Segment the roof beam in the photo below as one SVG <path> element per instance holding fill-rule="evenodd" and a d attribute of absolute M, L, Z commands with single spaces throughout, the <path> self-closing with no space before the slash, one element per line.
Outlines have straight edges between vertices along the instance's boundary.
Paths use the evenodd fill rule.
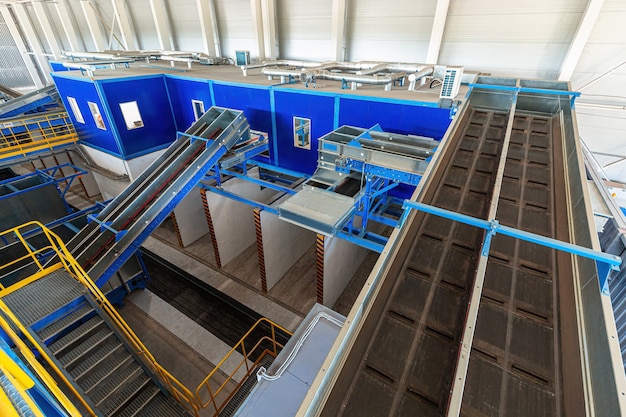
<path fill-rule="evenodd" d="M 137 48 L 135 40 L 135 34 L 130 21 L 125 5 L 125 1 L 119 0 L 111 0 L 112 5 L 116 21 L 119 27 L 123 45 L 126 50 L 136 50 Z"/>
<path fill-rule="evenodd" d="M 276 18 L 276 0 L 262 0 L 261 2 L 263 21 L 264 46 L 266 58 L 272 60 L 278 59 L 278 48 Z"/>
<path fill-rule="evenodd" d="M 27 49 L 26 45 L 23 40 L 18 27 L 7 5 L 0 5 L 0 12 L 15 43 L 18 50 L 22 56 L 25 65 L 31 77 L 36 88 L 42 88 L 45 84 L 42 80 L 39 73 L 32 60 Z"/>
<path fill-rule="evenodd" d="M 104 37 L 97 17 L 93 6 L 90 0 L 80 0 L 81 7 L 83 11 L 90 33 L 96 52 L 102 51 L 106 49 L 104 46 Z"/>
<path fill-rule="evenodd" d="M 426 59 L 426 63 L 433 64 L 437 64 L 439 59 L 440 49 L 443 37 L 449 6 L 450 0 L 438 0 L 432 26 L 430 39 Z"/>
<path fill-rule="evenodd" d="M 251 4 L 252 18 L 255 37 L 257 49 L 258 57 L 259 61 L 264 61 L 266 58 L 265 54 L 264 33 L 263 19 L 262 8 L 261 0 L 251 0 Z"/>
<path fill-rule="evenodd" d="M 335 61 L 346 61 L 346 41 L 345 37 L 346 29 L 347 7 L 347 0 L 332 0 L 332 18 L 331 25 L 332 35 L 331 35 L 333 50 L 331 55 Z"/>
<path fill-rule="evenodd" d="M 75 22 L 75 18 L 68 3 L 68 0 L 57 0 L 54 4 L 60 20 L 60 23 L 67 39 L 68 43 L 68 49 L 73 52 L 85 49 L 83 41 L 76 29 Z"/>
<path fill-rule="evenodd" d="M 57 38 L 53 30 L 47 13 L 45 9 L 46 5 L 42 2 L 31 2 L 36 16 L 50 49 L 50 50 L 55 60 L 61 57 L 61 49 L 58 42 Z"/>
<path fill-rule="evenodd" d="M 586 8 L 580 21 L 576 32 L 571 42 L 564 60 L 561 66 L 558 78 L 559 81 L 570 81 L 574 71 L 582 54 L 584 47 L 587 42 L 604 3 L 604 0 L 589 0 Z"/>
<path fill-rule="evenodd" d="M 156 27 L 157 35 L 161 51 L 162 50 L 175 50 L 174 43 L 171 36 L 172 31 L 170 25 L 170 18 L 164 0 L 150 0 L 150 5 L 154 21 Z"/>
<path fill-rule="evenodd" d="M 217 22 L 215 9 L 213 0 L 197 0 L 197 6 L 200 22 L 202 39 L 204 50 L 206 53 L 212 56 L 220 56 L 221 54 L 219 42 L 219 37 L 217 31 Z"/>
<path fill-rule="evenodd" d="M 31 50 L 35 56 L 40 69 L 45 79 L 46 84 L 51 81 L 49 77 L 50 68 L 42 46 L 39 40 L 28 15 L 25 4 L 21 3 L 15 3 L 13 7 L 16 17 Z"/>

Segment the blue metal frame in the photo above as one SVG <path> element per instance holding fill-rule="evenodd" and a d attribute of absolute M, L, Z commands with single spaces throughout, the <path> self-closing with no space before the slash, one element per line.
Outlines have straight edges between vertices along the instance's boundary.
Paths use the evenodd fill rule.
<path fill-rule="evenodd" d="M 184 133 L 178 132 L 179 136 L 186 136 L 192 141 L 200 140 L 205 142 L 205 150 L 199 155 L 204 155 L 205 152 L 211 152 L 202 166 L 198 166 L 191 176 L 187 177 L 185 183 L 177 192 L 174 198 L 164 205 L 160 210 L 131 242 L 125 250 L 118 254 L 114 262 L 94 281 L 98 287 L 102 287 L 124 264 L 129 258 L 138 251 L 141 245 L 173 210 L 191 191 L 199 183 L 209 170 L 213 168 L 226 153 L 228 150 L 227 146 L 223 143 L 223 134 L 232 134 L 226 130 L 212 140 Z M 247 128 L 244 132 L 238 132 L 238 142 L 242 139 L 244 133 L 248 132 Z"/>
<path fill-rule="evenodd" d="M 66 163 L 57 166 L 43 169 L 38 169 L 34 172 L 0 181 L 0 186 L 4 185 L 13 192 L 0 196 L 0 200 L 18 195 L 53 184 L 54 184 L 62 199 L 68 213 L 73 212 L 65 199 L 65 195 L 71 186 L 74 179 L 88 172 L 70 163 Z M 41 184 L 34 185 L 24 189 L 19 189 L 10 183 L 28 178 L 36 176 L 42 180 Z M 75 172 L 69 175 L 63 174 L 62 168 L 72 168 Z M 65 181 L 66 185 L 63 189 L 58 184 Z M 59 172 L 64 176 L 57 178 L 55 177 Z"/>
<path fill-rule="evenodd" d="M 488 84 L 477 84 L 473 83 L 469 85 L 469 90 L 467 94 L 469 95 L 474 88 L 491 90 L 495 90 L 508 91 L 513 92 L 515 97 L 520 93 L 534 93 L 551 95 L 566 96 L 570 96 L 570 104 L 573 108 L 576 97 L 577 99 L 581 94 L 580 92 L 568 91 L 563 90 L 545 89 L 524 87 L 496 85 Z"/>
<path fill-rule="evenodd" d="M 203 189 L 208 190 L 216 194 L 221 195 L 228 198 L 241 203 L 245 204 L 254 208 L 259 208 L 265 210 L 274 214 L 278 216 L 278 210 L 264 203 L 258 202 L 238 195 L 226 190 L 206 184 L 200 183 L 199 186 Z"/>
<path fill-rule="evenodd" d="M 594 260 L 597 267 L 600 286 L 603 295 L 609 295 L 608 278 L 611 270 L 617 271 L 622 261 L 620 257 L 587 248 L 529 232 L 502 225 L 496 220 L 490 221 L 476 218 L 459 213 L 417 202 L 406 200 L 402 206 L 405 210 L 399 223 L 398 228 L 403 225 L 411 209 L 434 215 L 473 226 L 487 231 L 483 244 L 482 255 L 488 257 L 492 237 L 498 233 L 518 239 Z"/>

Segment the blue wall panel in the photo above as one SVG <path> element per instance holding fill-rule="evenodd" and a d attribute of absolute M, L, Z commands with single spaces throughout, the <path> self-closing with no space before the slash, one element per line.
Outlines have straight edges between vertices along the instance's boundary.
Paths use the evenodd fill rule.
<path fill-rule="evenodd" d="M 304 92 L 275 89 L 275 111 L 278 147 L 278 166 L 309 174 L 313 173 L 317 167 L 318 144 L 317 139 L 333 130 L 334 114 L 334 96 L 308 93 Z M 293 126 L 293 116 L 311 119 L 311 149 L 307 150 L 294 147 Z"/>
<path fill-rule="evenodd" d="M 339 105 L 339 125 L 350 125 L 359 127 L 368 128 L 378 123 L 384 131 L 396 133 L 419 135 L 430 137 L 440 140 L 445 133 L 451 121 L 449 117 L 450 113 L 449 109 L 442 109 L 430 107 L 420 106 L 410 102 L 391 102 L 341 97 Z"/>
<path fill-rule="evenodd" d="M 273 135 L 270 100 L 270 91 L 268 88 L 248 87 L 244 85 L 238 86 L 213 82 L 213 88 L 215 103 L 216 106 L 237 109 L 243 111 L 247 119 L 251 129 L 269 133 L 270 141 Z M 270 145 L 270 157 L 274 157 L 272 148 Z"/>
<path fill-rule="evenodd" d="M 77 132 L 79 139 L 83 142 L 95 148 L 118 156 L 122 156 L 122 152 L 111 129 L 107 115 L 106 115 L 95 85 L 91 80 L 87 79 L 70 78 L 64 77 L 63 73 L 51 73 L 62 101 L 70 116 Z M 97 128 L 93 117 L 87 102 L 92 102 L 97 103 L 107 131 Z M 74 114 L 69 105 L 67 98 L 69 96 L 75 98 L 85 123 L 81 123 L 77 121 Z"/>
<path fill-rule="evenodd" d="M 64 66 L 63 63 L 64 62 L 53 61 L 49 61 L 49 64 L 53 72 L 58 72 L 69 71 L 70 69 Z"/>
<path fill-rule="evenodd" d="M 176 139 L 176 128 L 163 76 L 114 80 L 98 81 L 106 98 L 110 112 L 118 132 L 124 154 L 124 159 L 129 159 L 149 153 L 167 146 Z M 120 107 L 120 103 L 136 101 L 144 126 L 128 130 Z"/>
<path fill-rule="evenodd" d="M 195 118 L 192 105 L 192 100 L 198 100 L 204 102 L 205 111 L 209 109 L 213 104 L 211 98 L 209 83 L 207 80 L 192 79 L 184 79 L 166 75 L 165 80 L 174 112 L 177 129 L 182 132 L 186 131 L 195 121 Z"/>

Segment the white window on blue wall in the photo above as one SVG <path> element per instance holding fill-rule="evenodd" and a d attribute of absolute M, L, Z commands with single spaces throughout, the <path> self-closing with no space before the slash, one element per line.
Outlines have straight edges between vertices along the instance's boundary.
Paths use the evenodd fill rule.
<path fill-rule="evenodd" d="M 294 147 L 304 149 L 310 150 L 311 148 L 310 132 L 311 126 L 311 119 L 293 116 L 293 123 Z"/>
<path fill-rule="evenodd" d="M 93 117 L 96 127 L 103 130 L 107 130 L 105 125 L 101 114 L 97 103 L 93 102 L 88 102 L 88 105 Z"/>
<path fill-rule="evenodd" d="M 85 123 L 82 113 L 79 108 L 76 100 L 74 97 L 66 96 L 73 114 L 76 121 L 80 123 Z"/>
<path fill-rule="evenodd" d="M 140 113 L 136 101 L 129 102 L 119 103 L 126 125 L 127 129 L 131 130 L 139 128 L 144 127 L 144 124 Z"/>
<path fill-rule="evenodd" d="M 192 99 L 192 104 L 195 120 L 197 121 L 205 112 L 204 102 L 199 100 Z"/>

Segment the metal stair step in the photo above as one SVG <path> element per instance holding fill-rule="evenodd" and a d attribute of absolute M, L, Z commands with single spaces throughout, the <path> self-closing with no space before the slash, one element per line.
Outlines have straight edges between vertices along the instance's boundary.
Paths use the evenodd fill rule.
<path fill-rule="evenodd" d="M 126 361 L 132 359 L 132 357 L 125 348 L 121 342 L 114 338 L 108 338 L 108 340 L 96 351 L 70 371 L 70 373 L 83 389 L 88 392 Z"/>
<path fill-rule="evenodd" d="M 98 349 L 110 340 L 115 340 L 114 334 L 107 328 L 103 327 L 88 338 L 84 340 L 79 344 L 75 345 L 73 349 L 64 351 L 62 355 L 56 355 L 57 358 L 64 368 L 70 371 L 77 367 L 84 361 L 88 359 Z"/>
<path fill-rule="evenodd" d="M 143 389 L 137 397 L 120 411 L 117 415 L 117 417 L 132 417 L 140 415 L 143 417 L 150 415 L 146 414 L 147 406 L 158 396 L 162 394 L 159 388 L 154 384 L 149 384 Z M 164 415 L 159 413 L 159 417 Z"/>
<path fill-rule="evenodd" d="M 113 374 L 112 377 L 107 379 L 105 383 L 101 384 L 95 389 L 90 392 L 89 396 L 98 407 L 99 407 L 117 398 L 121 392 L 131 385 L 133 381 L 145 374 L 142 368 L 136 361 L 132 361 Z"/>
<path fill-rule="evenodd" d="M 57 270 L 44 277 L 25 286 L 3 297 L 3 300 L 25 326 L 29 326 L 81 296 L 84 291 L 84 287 L 64 270 Z"/>
<path fill-rule="evenodd" d="M 52 323 L 46 327 L 36 332 L 46 345 L 53 338 L 62 333 L 81 320 L 86 318 L 94 312 L 94 308 L 86 303 L 62 318 Z"/>
<path fill-rule="evenodd" d="M 111 332 L 104 325 L 104 321 L 99 317 L 96 316 L 88 320 L 82 325 L 73 330 L 58 340 L 48 346 L 53 355 L 58 358 L 66 355 L 73 350 L 83 345 L 86 339 L 91 339 L 93 335 L 97 333 L 100 334 L 104 330 Z"/>
<path fill-rule="evenodd" d="M 159 392 L 159 395 L 155 396 L 140 412 L 130 415 L 134 416 L 147 417 L 192 417 L 192 415 L 180 404 L 172 397 L 166 395 L 162 392 Z M 128 416 L 125 414 L 121 414 L 119 415 Z"/>
<path fill-rule="evenodd" d="M 86 394 L 88 394 L 99 386 L 105 383 L 110 379 L 121 369 L 129 365 L 136 360 L 121 343 L 120 345 L 108 355 L 92 361 L 96 363 L 74 379 L 84 389 Z"/>
<path fill-rule="evenodd" d="M 138 376 L 127 383 L 121 389 L 117 391 L 115 395 L 111 397 L 101 406 L 98 408 L 107 416 L 111 416 L 117 414 L 122 410 L 136 398 L 146 386 L 153 383 L 151 379 L 145 373 L 141 372 Z"/>

